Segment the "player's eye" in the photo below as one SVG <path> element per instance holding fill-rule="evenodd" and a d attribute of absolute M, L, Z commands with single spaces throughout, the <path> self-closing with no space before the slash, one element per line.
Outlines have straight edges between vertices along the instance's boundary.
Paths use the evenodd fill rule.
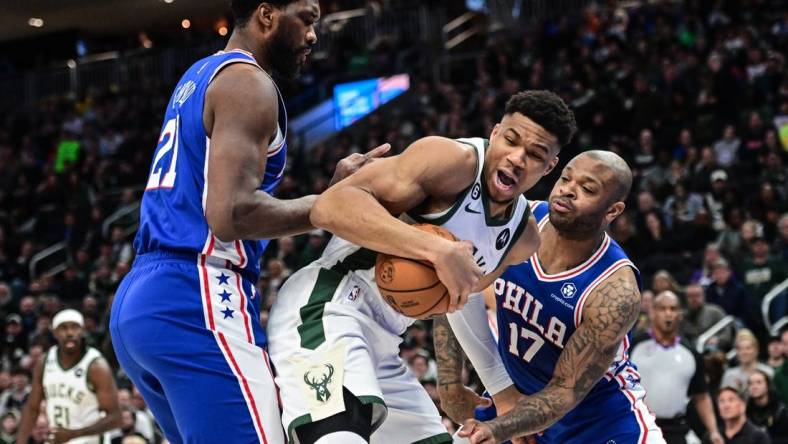
<path fill-rule="evenodd" d="M 584 186 L 582 187 L 584 191 L 590 194 L 594 194 L 595 191 L 588 187 Z"/>
<path fill-rule="evenodd" d="M 507 138 L 505 139 L 510 146 L 514 146 L 515 144 L 516 143 L 512 140 L 513 139 Z"/>

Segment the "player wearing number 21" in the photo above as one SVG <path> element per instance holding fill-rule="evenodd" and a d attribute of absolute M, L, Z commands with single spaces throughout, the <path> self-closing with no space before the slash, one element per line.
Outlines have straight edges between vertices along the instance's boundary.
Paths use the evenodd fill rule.
<path fill-rule="evenodd" d="M 559 148 L 569 141 L 576 128 L 573 114 L 557 95 L 544 91 L 526 91 L 511 96 L 501 121 L 492 130 L 489 141 L 479 138 L 453 140 L 441 137 L 427 137 L 416 141 L 401 154 L 371 163 L 322 194 L 311 213 L 312 223 L 336 234 L 319 259 L 291 276 L 279 292 L 268 321 L 271 356 L 275 366 L 283 403 L 283 424 L 293 442 L 331 444 L 430 442 L 435 443 L 452 442 L 431 399 L 398 356 L 400 336 L 414 320 L 401 314 L 383 300 L 374 279 L 376 252 L 430 263 L 449 293 L 449 312 L 464 306 L 469 293 L 487 286 L 507 265 L 525 260 L 538 246 L 538 233 L 523 194 L 556 165 Z M 444 227 L 462 241 L 456 242 L 411 226 L 416 222 Z"/>
<path fill-rule="evenodd" d="M 115 294 L 109 323 L 117 359 L 144 398 L 170 443 L 227 443 L 228 431 L 233 443 L 284 443 L 277 394 L 267 356 L 265 335 L 260 322 L 260 300 L 256 290 L 262 254 L 271 238 L 304 233 L 313 229 L 308 214 L 316 198 L 315 194 L 295 199 L 277 199 L 273 194 L 285 175 L 287 118 L 283 99 L 271 75 L 276 72 L 285 77 L 296 76 L 316 41 L 315 25 L 321 16 L 318 0 L 230 0 L 235 27 L 225 49 L 195 62 L 181 77 L 164 111 L 164 122 L 140 208 L 140 225 L 134 243 L 137 257 Z M 333 182 L 389 150 L 385 145 L 365 155 L 356 153 L 338 163 Z"/>
<path fill-rule="evenodd" d="M 628 359 L 630 332 L 640 308 L 640 273 L 623 251 L 604 231 L 623 210 L 632 181 L 631 171 L 623 159 L 610 151 L 592 150 L 581 154 L 569 161 L 550 193 L 549 202 L 532 202 L 532 210 L 540 231 L 541 245 L 527 260 L 508 268 L 492 285 L 497 313 L 497 346 L 489 329 L 484 304 L 468 305 L 465 310 L 448 316 L 435 322 L 435 341 L 441 402 L 453 419 L 464 424 L 459 434 L 474 444 L 491 444 L 528 434 L 537 444 L 665 444 L 662 435 L 644 402 L 645 393 L 636 366 Z M 471 419 L 476 398 L 459 383 L 463 356 L 458 340 L 474 365 L 487 389 L 499 398 L 494 400 L 499 416 L 485 423 Z M 484 420 L 496 415 L 485 411 Z"/>
<path fill-rule="evenodd" d="M 31 391 L 23 409 L 16 444 L 27 444 L 33 427 L 38 417 L 41 401 L 45 400 L 50 432 L 47 442 L 54 444 L 98 444 L 102 442 L 101 434 L 120 426 L 121 418 L 116 387 L 111 369 L 99 351 L 85 345 L 82 333 L 84 324 L 83 317 L 77 310 L 65 309 L 55 315 L 52 324 L 57 345 L 50 348 L 44 358 L 35 366 Z"/>

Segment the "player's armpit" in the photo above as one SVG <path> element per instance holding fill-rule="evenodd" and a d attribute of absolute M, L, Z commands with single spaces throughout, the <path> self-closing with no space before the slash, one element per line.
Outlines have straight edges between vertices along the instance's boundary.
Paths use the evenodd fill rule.
<path fill-rule="evenodd" d="M 489 422 L 497 442 L 516 436 L 531 434 L 547 428 L 561 418 L 581 401 L 608 370 L 624 337 L 634 324 L 639 313 L 640 295 L 634 274 L 628 266 L 617 271 L 600 283 L 589 296 L 583 310 L 581 324 L 568 341 L 556 365 L 553 377 L 543 390 L 531 396 L 524 396 L 512 411 Z"/>

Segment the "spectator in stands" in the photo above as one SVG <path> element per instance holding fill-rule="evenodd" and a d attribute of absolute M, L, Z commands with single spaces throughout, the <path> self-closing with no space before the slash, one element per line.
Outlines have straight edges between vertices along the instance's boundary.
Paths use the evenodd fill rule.
<path fill-rule="evenodd" d="M 755 370 L 759 370 L 765 373 L 771 378 L 774 374 L 774 370 L 769 366 L 758 361 L 758 355 L 759 347 L 758 342 L 754 334 L 749 329 L 743 329 L 738 332 L 735 342 L 736 356 L 740 365 L 727 369 L 720 384 L 724 387 L 733 387 L 739 390 L 745 390 L 750 376 Z"/>
<path fill-rule="evenodd" d="M 713 283 L 713 278 L 712 273 L 713 265 L 717 260 L 721 258 L 719 247 L 716 243 L 711 243 L 706 246 L 704 253 L 703 260 L 700 268 L 695 270 L 690 277 L 690 283 L 696 283 L 705 288 Z"/>
<path fill-rule="evenodd" d="M 681 335 L 694 345 L 698 336 L 706 331 L 722 319 L 725 315 L 724 309 L 715 304 L 706 302 L 704 289 L 698 284 L 690 284 L 685 291 L 685 298 L 687 306 L 686 313 L 683 318 L 681 324 Z M 726 350 L 731 346 L 732 334 L 731 328 L 727 328 L 708 341 L 707 346 L 713 349 L 719 349 Z"/>
<path fill-rule="evenodd" d="M 27 444 L 49 444 L 49 438 L 48 440 L 49 430 L 49 425 L 45 414 L 41 414 L 37 419 L 30 438 Z"/>
<path fill-rule="evenodd" d="M 751 318 L 752 309 L 749 298 L 744 288 L 734 277 L 729 264 L 727 260 L 720 258 L 714 263 L 712 272 L 713 282 L 706 290 L 706 300 L 723 308 L 727 314 L 733 315 L 746 324 Z"/>
<path fill-rule="evenodd" d="M 18 314 L 12 313 L 5 318 L 5 332 L 2 343 L 0 343 L 0 357 L 2 364 L 8 368 L 16 366 L 21 358 L 25 353 L 28 347 L 27 336 L 23 331 L 21 323 L 22 319 Z"/>
<path fill-rule="evenodd" d="M 717 163 L 724 168 L 731 167 L 736 161 L 738 157 L 741 144 L 741 140 L 736 135 L 735 125 L 729 124 L 725 126 L 722 139 L 718 140 L 713 147 L 715 154 Z"/>
<path fill-rule="evenodd" d="M 0 416 L 0 444 L 16 444 L 16 433 L 18 426 L 18 422 L 17 413 L 13 411 L 9 411 Z"/>
<path fill-rule="evenodd" d="M 760 370 L 756 370 L 749 376 L 748 387 L 749 398 L 747 404 L 747 417 L 753 424 L 767 430 L 772 440 L 772 444 L 784 444 L 788 443 L 788 410 L 783 402 L 776 396 L 771 387 L 769 376 Z"/>
<path fill-rule="evenodd" d="M 705 211 L 703 198 L 699 194 L 688 191 L 683 183 L 676 183 L 673 194 L 666 199 L 663 209 L 666 227 L 672 230 L 678 230 L 685 229 L 694 222 L 701 211 Z"/>
<path fill-rule="evenodd" d="M 641 302 L 640 311 L 637 322 L 636 322 L 632 332 L 633 336 L 638 336 L 647 333 L 651 327 L 651 311 L 653 303 L 654 294 L 651 290 L 645 289 L 641 295 Z"/>
<path fill-rule="evenodd" d="M 743 253 L 744 249 L 742 245 L 741 229 L 745 221 L 745 217 L 742 208 L 733 206 L 725 210 L 725 225 L 721 231 L 716 241 L 723 256 L 730 257 Z M 707 203 L 708 206 L 708 198 Z"/>
<path fill-rule="evenodd" d="M 759 428 L 746 418 L 746 402 L 742 394 L 737 389 L 730 387 L 722 387 L 717 397 L 717 403 L 720 416 L 723 421 L 720 427 L 720 431 L 726 443 L 749 444 L 771 444 L 771 441 L 767 433 Z M 704 443 L 709 443 L 709 439 L 704 439 Z"/>
<path fill-rule="evenodd" d="M 0 416 L 9 411 L 13 411 L 20 412 L 26 401 L 31 390 L 30 379 L 30 373 L 22 368 L 16 368 L 11 373 L 11 378 L 12 382 L 11 386 L 0 395 Z"/>
<path fill-rule="evenodd" d="M 768 357 L 767 364 L 771 367 L 776 370 L 780 368 L 785 362 L 784 356 L 784 352 L 785 352 L 782 340 L 780 336 L 773 336 L 769 338 L 768 345 Z"/>
<path fill-rule="evenodd" d="M 783 365 L 776 369 L 774 375 L 774 387 L 777 394 L 786 405 L 788 405 L 788 365 L 786 364 L 788 356 L 788 329 L 784 329 L 781 333 L 780 337 L 781 337 L 784 361 Z"/>
<path fill-rule="evenodd" d="M 780 218 L 778 222 L 777 238 L 776 239 L 772 250 L 776 257 L 781 258 L 784 260 L 788 261 L 788 213 L 784 213 Z"/>
<path fill-rule="evenodd" d="M 694 405 L 708 432 L 712 443 L 719 444 L 723 442 L 719 432 L 706 380 L 703 360 L 690 343 L 677 336 L 682 316 L 680 303 L 677 295 L 671 291 L 663 291 L 654 298 L 652 309 L 652 327 L 650 334 L 635 338 L 631 351 L 632 361 L 638 365 L 644 387 L 649 394 L 649 409 L 654 415 L 668 444 L 686 444 L 685 437 L 690 429 L 687 420 L 687 406 L 690 398 L 694 401 Z M 671 390 L 664 389 L 671 386 Z"/>
<path fill-rule="evenodd" d="M 772 257 L 770 253 L 770 245 L 761 232 L 752 239 L 750 246 L 751 252 L 745 260 L 741 273 L 745 287 L 749 293 L 759 305 L 762 300 L 764 295 L 776 285 L 780 283 L 788 277 L 788 264 L 781 258 Z M 784 308 L 781 313 L 785 312 Z"/>
<path fill-rule="evenodd" d="M 154 416 L 146 404 L 141 394 L 136 386 L 132 386 L 130 404 L 133 408 L 135 412 L 135 430 L 149 442 L 153 443 L 156 436 L 156 425 Z"/>
<path fill-rule="evenodd" d="M 658 295 L 664 292 L 668 291 L 674 293 L 679 291 L 679 286 L 677 282 L 671 273 L 666 270 L 659 270 L 654 276 L 652 280 L 651 290 L 654 294 Z"/>

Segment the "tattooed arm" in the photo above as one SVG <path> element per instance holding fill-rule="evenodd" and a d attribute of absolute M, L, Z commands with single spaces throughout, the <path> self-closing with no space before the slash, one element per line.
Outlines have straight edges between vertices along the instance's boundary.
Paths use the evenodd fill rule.
<path fill-rule="evenodd" d="M 433 338 L 437 364 L 438 381 L 438 392 L 442 408 L 450 418 L 456 422 L 460 423 L 469 418 L 473 417 L 474 408 L 482 402 L 482 398 L 462 384 L 462 372 L 464 364 L 464 357 L 462 349 L 451 328 L 445 315 L 433 319 Z"/>
<path fill-rule="evenodd" d="M 568 341 L 556 365 L 552 379 L 543 390 L 533 395 L 521 398 L 510 412 L 486 423 L 470 420 L 465 422 L 461 436 L 469 437 L 473 444 L 497 443 L 513 437 L 535 433 L 546 429 L 565 415 L 583 399 L 609 368 L 624 337 L 636 321 L 640 304 L 640 295 L 634 274 L 630 268 L 626 267 L 619 270 L 606 279 L 589 295 L 582 312 L 582 323 Z"/>

